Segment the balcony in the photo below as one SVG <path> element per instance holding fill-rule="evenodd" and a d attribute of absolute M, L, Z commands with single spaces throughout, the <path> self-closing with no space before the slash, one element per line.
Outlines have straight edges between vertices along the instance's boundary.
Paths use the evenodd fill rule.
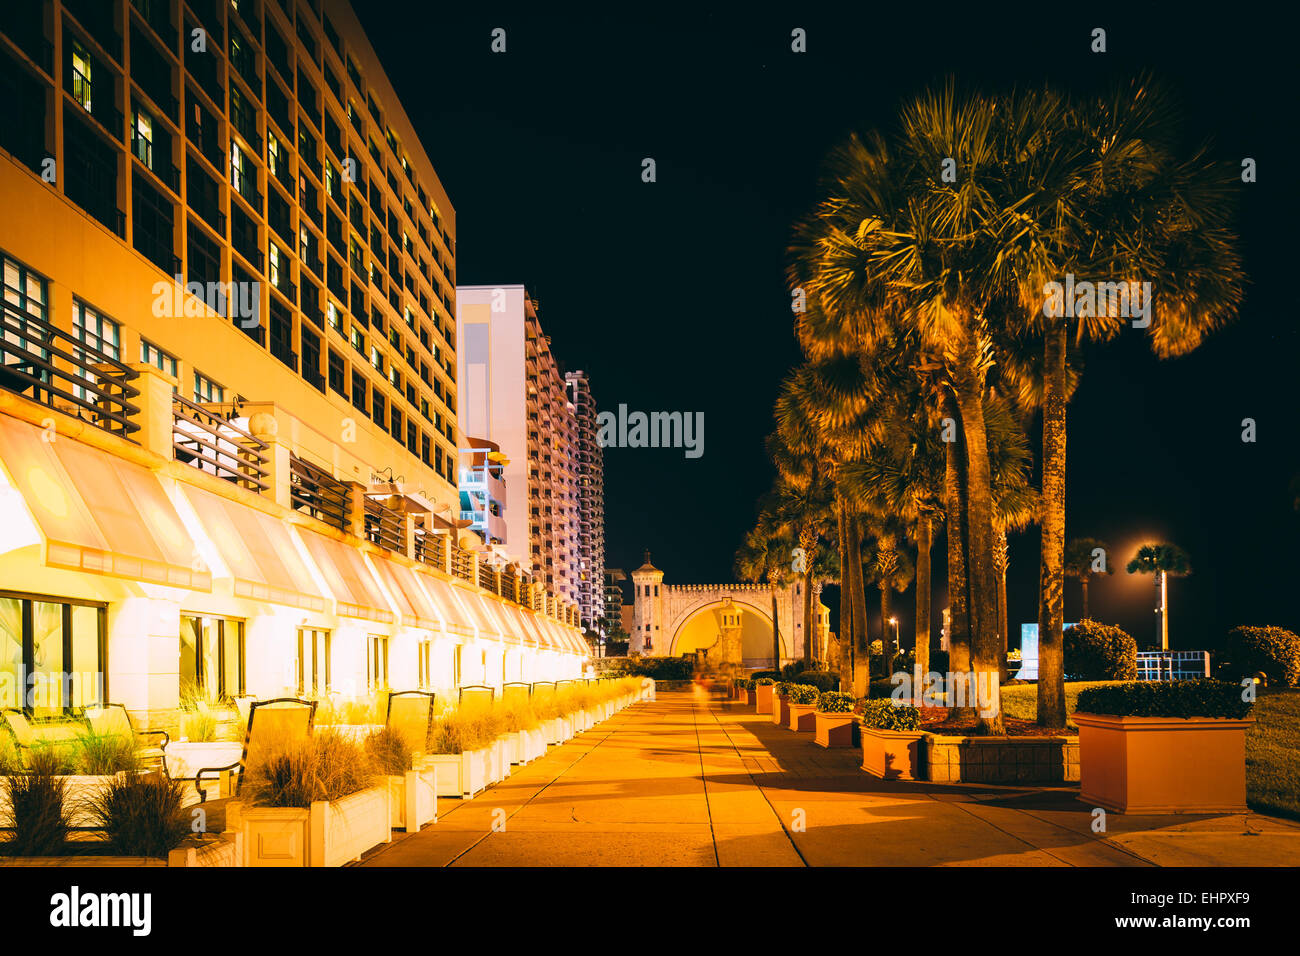
<path fill-rule="evenodd" d="M 406 553 L 404 516 L 399 512 L 389 508 L 373 498 L 366 498 L 364 522 L 366 538 L 373 543 L 388 550 L 402 553 Z"/>
<path fill-rule="evenodd" d="M 343 531 L 348 531 L 350 514 L 350 500 L 348 486 L 323 469 L 295 455 L 290 456 L 290 495 L 292 507 Z"/>
<path fill-rule="evenodd" d="M 173 453 L 176 460 L 260 494 L 268 488 L 268 460 L 266 443 L 254 437 L 234 419 L 173 394 Z"/>
<path fill-rule="evenodd" d="M 39 319 L 20 315 L 6 308 L 0 322 L 0 387 L 130 440 L 140 426 L 132 420 L 140 410 L 132 401 L 140 393 L 131 383 L 139 374 L 113 357 Z"/>

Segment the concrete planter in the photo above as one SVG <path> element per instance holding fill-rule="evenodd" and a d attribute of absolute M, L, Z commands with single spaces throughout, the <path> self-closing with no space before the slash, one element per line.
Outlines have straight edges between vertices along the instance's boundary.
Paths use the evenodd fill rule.
<path fill-rule="evenodd" d="M 816 730 L 815 715 L 815 705 L 809 704 L 788 704 L 789 717 L 786 726 L 790 729 L 797 732 L 810 732 Z"/>
<path fill-rule="evenodd" d="M 168 867 L 228 867 L 241 866 L 243 858 L 242 833 L 228 831 L 218 835 L 217 840 L 188 843 L 169 852 L 167 863 Z"/>
<path fill-rule="evenodd" d="M 756 712 L 759 714 L 771 714 L 775 695 L 774 685 L 762 685 L 755 688 L 755 700 Z"/>
<path fill-rule="evenodd" d="M 227 829 L 242 835 L 243 865 L 251 867 L 334 867 L 359 859 L 362 854 L 377 845 L 391 841 L 389 791 L 385 784 L 330 802 L 315 802 L 309 809 L 260 807 L 249 806 L 236 799 L 227 806 Z"/>
<path fill-rule="evenodd" d="M 757 696 L 756 689 L 752 688 L 749 688 L 744 691 L 745 697 L 745 702 L 747 706 L 756 706 L 757 700 Z"/>
<path fill-rule="evenodd" d="M 1080 800 L 1116 812 L 1149 813 L 1246 813 L 1245 734 L 1255 719 L 1135 717 L 1119 717 L 1076 713 L 1072 719 L 1079 726 L 1080 776 Z"/>
<path fill-rule="evenodd" d="M 859 729 L 863 759 L 861 769 L 879 778 L 890 780 L 914 780 L 923 778 L 924 770 L 921 744 L 924 735 L 922 731 L 893 731 L 867 727 L 863 725 Z"/>
<path fill-rule="evenodd" d="M 411 770 L 402 775 L 385 776 L 390 802 L 390 828 L 417 832 L 425 823 L 436 822 L 437 808 L 437 771 L 435 767 L 425 770 Z"/>
<path fill-rule="evenodd" d="M 521 763 L 526 764 L 546 754 L 547 745 L 545 732 L 540 726 L 538 729 L 519 731 Z"/>
<path fill-rule="evenodd" d="M 851 713 L 829 713 L 815 712 L 815 743 L 826 748 L 853 747 L 855 743 L 856 716 Z"/>
<path fill-rule="evenodd" d="M 771 716 L 773 724 L 783 726 L 789 722 L 790 708 L 788 697 L 784 697 L 777 695 L 773 700 Z"/>
<path fill-rule="evenodd" d="M 494 781 L 499 782 L 509 777 L 511 773 L 511 750 L 514 743 L 515 734 L 506 734 L 497 738 L 492 747 L 494 754 Z"/>
<path fill-rule="evenodd" d="M 1079 780 L 1079 738 L 1070 736 L 1048 737 L 1011 737 L 949 736 L 924 732 L 921 754 L 924 778 L 936 783 L 958 783 L 1061 785 Z"/>
<path fill-rule="evenodd" d="M 488 748 L 456 754 L 435 754 L 421 756 L 416 767 L 422 770 L 437 769 L 436 796 L 468 799 L 483 791 L 491 782 L 490 774 L 492 767 L 492 750 Z"/>

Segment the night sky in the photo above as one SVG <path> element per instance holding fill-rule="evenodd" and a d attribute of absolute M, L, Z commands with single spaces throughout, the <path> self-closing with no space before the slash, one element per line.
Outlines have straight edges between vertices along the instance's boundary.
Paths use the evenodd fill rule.
<path fill-rule="evenodd" d="M 1155 637 L 1151 579 L 1126 575 L 1122 566 L 1144 537 L 1169 539 L 1190 552 L 1194 575 L 1171 583 L 1171 639 L 1175 648 L 1212 647 L 1233 623 L 1300 625 L 1295 605 L 1299 521 L 1287 486 L 1300 467 L 1295 441 L 1297 348 L 1294 252 L 1297 215 L 1294 59 L 1286 26 L 1258 6 L 1207 17 L 1185 13 L 1082 14 L 1039 4 L 1031 19 L 1003 20 L 909 4 L 893 21 L 875 4 L 851 14 L 809 14 L 801 3 L 744 15 L 670 15 L 657 5 L 630 7 L 636 20 L 487 12 L 439 4 L 404 13 L 401 5 L 369 2 L 356 9 L 458 212 L 458 280 L 463 284 L 524 282 L 539 299 L 542 323 L 566 368 L 587 370 L 600 408 L 705 413 L 705 455 L 688 461 L 680 449 L 606 449 L 607 566 L 634 568 L 647 547 L 671 584 L 731 581 L 734 552 L 774 474 L 762 447 L 779 381 L 799 360 L 783 272 L 791 222 L 813 202 L 816 175 L 825 153 L 853 129 L 889 129 L 901 100 L 950 74 L 969 87 L 992 90 L 1047 81 L 1081 94 L 1149 68 L 1179 96 L 1189 144 L 1208 140 L 1222 159 L 1256 158 L 1259 182 L 1242 186 L 1240 228 L 1250 283 L 1240 320 L 1189 358 L 1158 363 L 1136 333 L 1088 353 L 1083 383 L 1069 410 L 1067 535 L 1109 538 L 1117 573 L 1091 587 L 1093 616 L 1126 627 L 1142 645 Z M 1021 622 L 1036 620 L 1038 536 L 1033 528 L 1012 540 L 1009 602 L 1013 645 Z M 942 539 L 936 542 L 936 609 L 944 606 Z M 1091 29 L 1107 28 L 1108 53 L 1089 53 Z M 1078 614 L 1078 586 L 1066 582 L 1066 621 Z M 807 29 L 808 53 L 789 51 L 794 27 Z M 507 29 L 507 53 L 489 51 L 494 27 Z M 1257 420 L 1258 442 L 1241 442 L 1241 419 Z M 899 602 L 904 636 L 911 627 L 911 591 Z M 658 182 L 640 180 L 644 157 L 656 159 Z"/>

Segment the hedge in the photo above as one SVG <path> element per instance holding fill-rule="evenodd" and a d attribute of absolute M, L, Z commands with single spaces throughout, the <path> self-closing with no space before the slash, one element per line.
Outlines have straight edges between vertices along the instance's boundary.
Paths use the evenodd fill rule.
<path fill-rule="evenodd" d="M 820 691 L 813 685 L 799 683 L 791 686 L 789 693 L 789 704 L 805 705 L 814 704 L 820 695 Z"/>
<path fill-rule="evenodd" d="M 816 711 L 823 713 L 852 713 L 855 701 L 851 694 L 834 691 L 820 693 L 816 703 Z"/>
<path fill-rule="evenodd" d="M 1129 681 L 1137 679 L 1137 646 L 1135 640 L 1120 628 L 1090 620 L 1084 620 L 1064 631 L 1064 667 L 1066 680 L 1108 680 Z"/>
<path fill-rule="evenodd" d="M 839 676 L 830 672 L 814 671 L 803 671 L 796 676 L 798 683 L 814 686 L 820 691 L 836 691 L 839 687 Z"/>
<path fill-rule="evenodd" d="M 1164 682 L 1144 681 L 1089 688 L 1080 691 L 1076 713 L 1122 717 L 1243 718 L 1249 714 L 1253 703 L 1244 700 L 1242 686 L 1230 682 L 1207 679 Z"/>
<path fill-rule="evenodd" d="M 782 678 L 782 673 L 777 670 L 761 670 L 753 672 L 749 675 L 751 679 L 757 680 L 770 678 L 773 683 Z"/>
<path fill-rule="evenodd" d="M 909 705 L 897 705 L 887 698 L 864 701 L 862 712 L 864 725 L 876 729 L 895 731 L 914 731 L 920 728 L 920 711 Z"/>
<path fill-rule="evenodd" d="M 1225 649 L 1226 666 L 1238 677 L 1249 677 L 1261 671 L 1272 682 L 1295 688 L 1300 682 L 1300 637 L 1288 630 L 1274 626 L 1257 627 L 1239 626 L 1228 631 Z"/>

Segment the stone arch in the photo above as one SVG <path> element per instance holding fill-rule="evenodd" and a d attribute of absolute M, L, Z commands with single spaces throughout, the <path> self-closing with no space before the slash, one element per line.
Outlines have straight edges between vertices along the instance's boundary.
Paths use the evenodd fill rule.
<path fill-rule="evenodd" d="M 730 593 L 701 596 L 700 600 L 692 602 L 676 616 L 668 649 L 668 656 L 680 656 L 680 640 L 689 625 L 705 614 L 720 610 L 729 597 L 733 606 L 741 608 L 745 615 L 752 616 L 765 627 L 765 638 L 763 643 L 753 648 L 755 654 L 742 654 L 746 659 L 757 658 L 770 659 L 774 626 L 770 607 L 764 607 L 749 595 Z M 780 633 L 782 660 L 793 656 L 790 637 L 782 627 Z"/>

